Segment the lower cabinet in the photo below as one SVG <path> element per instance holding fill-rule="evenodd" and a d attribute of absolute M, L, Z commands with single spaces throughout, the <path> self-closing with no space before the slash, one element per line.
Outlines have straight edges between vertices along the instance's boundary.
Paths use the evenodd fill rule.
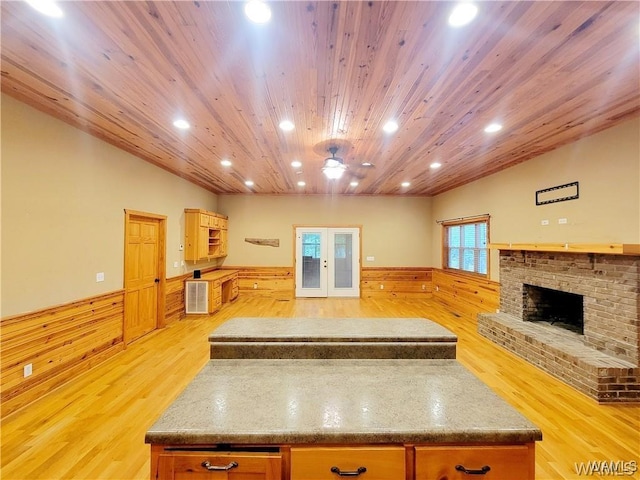
<path fill-rule="evenodd" d="M 206 446 L 173 446 L 151 445 L 151 480 L 339 480 L 343 477 L 362 480 L 535 480 L 535 443 L 526 444 L 506 445 L 354 445 L 319 446 L 307 445 L 289 445 L 262 447 L 236 445 L 234 451 L 217 451 L 213 445 L 208 452 Z"/>
<path fill-rule="evenodd" d="M 291 473 L 290 480 L 335 480 L 341 477 L 355 478 L 360 477 L 366 480 L 405 480 L 405 448 L 400 446 L 396 447 L 365 447 L 361 448 L 345 447 L 328 448 L 320 447 L 299 448 L 291 447 Z"/>
<path fill-rule="evenodd" d="M 535 465 L 533 451 L 533 446 L 523 445 L 514 445 L 512 446 L 471 446 L 467 447 L 455 446 L 433 446 L 415 447 L 415 480 L 459 480 L 473 478 L 485 480 L 530 480 L 534 478 L 534 471 Z"/>
<path fill-rule="evenodd" d="M 226 452 L 183 452 L 178 451 L 158 454 L 154 465 L 152 464 L 151 478 L 159 480 L 282 480 L 282 458 L 280 454 L 259 454 Z"/>

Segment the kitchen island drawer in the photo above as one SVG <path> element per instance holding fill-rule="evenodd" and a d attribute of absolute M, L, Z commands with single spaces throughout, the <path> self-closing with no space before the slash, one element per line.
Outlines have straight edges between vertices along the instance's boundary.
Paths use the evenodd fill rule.
<path fill-rule="evenodd" d="M 336 480 L 342 477 L 356 478 L 360 477 L 367 480 L 405 480 L 405 449 L 401 446 L 379 447 L 295 447 L 291 449 L 291 480 Z"/>
<path fill-rule="evenodd" d="M 163 480 L 243 480 L 249 478 L 253 480 L 281 480 L 282 459 L 279 454 L 253 454 L 232 452 L 228 453 L 217 452 L 213 453 L 193 451 L 195 452 L 168 452 L 160 454 L 157 458 L 157 470 L 153 471 L 151 477 Z"/>
<path fill-rule="evenodd" d="M 415 448 L 415 480 L 467 480 L 472 477 L 481 480 L 533 480 L 535 466 L 533 444 L 528 445 L 480 446 L 427 446 Z"/>

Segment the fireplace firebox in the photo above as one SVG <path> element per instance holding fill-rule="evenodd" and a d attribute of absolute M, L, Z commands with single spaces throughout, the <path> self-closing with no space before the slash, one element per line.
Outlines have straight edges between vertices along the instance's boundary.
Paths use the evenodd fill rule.
<path fill-rule="evenodd" d="M 553 289 L 540 287 L 532 285 L 523 284 L 523 320 L 527 321 L 544 322 L 556 327 L 571 331 L 580 335 L 584 335 L 584 316 L 583 295 L 576 294 Z"/>

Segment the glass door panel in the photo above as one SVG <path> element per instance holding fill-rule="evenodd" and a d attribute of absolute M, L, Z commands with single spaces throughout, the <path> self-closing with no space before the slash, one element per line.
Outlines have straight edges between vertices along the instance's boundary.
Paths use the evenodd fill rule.
<path fill-rule="evenodd" d="M 325 228 L 296 228 L 296 297 L 327 297 L 327 232 Z"/>
<path fill-rule="evenodd" d="M 360 265 L 359 244 L 359 228 L 329 228 L 329 253 L 328 274 L 329 278 L 328 293 L 329 296 L 338 296 L 359 297 L 360 293 L 359 288 L 359 269 Z"/>

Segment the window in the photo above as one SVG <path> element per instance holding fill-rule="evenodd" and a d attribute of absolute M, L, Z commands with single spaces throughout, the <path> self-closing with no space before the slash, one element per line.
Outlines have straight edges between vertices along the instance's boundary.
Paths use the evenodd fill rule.
<path fill-rule="evenodd" d="M 443 222 L 443 264 L 444 268 L 459 270 L 488 276 L 488 268 L 489 216 L 471 218 L 467 220 L 447 221 Z"/>

